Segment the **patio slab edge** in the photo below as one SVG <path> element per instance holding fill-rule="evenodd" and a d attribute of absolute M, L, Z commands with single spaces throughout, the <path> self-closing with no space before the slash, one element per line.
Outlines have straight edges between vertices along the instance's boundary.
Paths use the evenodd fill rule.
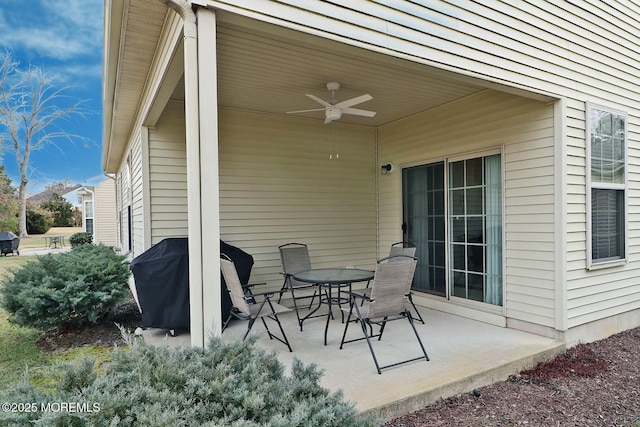
<path fill-rule="evenodd" d="M 510 376 L 535 366 L 539 363 L 549 361 L 566 350 L 566 343 L 558 341 L 543 350 L 492 368 L 480 371 L 476 373 L 423 391 L 408 397 L 373 408 L 362 411 L 362 415 L 374 414 L 385 419 L 391 419 L 417 411 L 441 399 L 445 399 L 461 393 L 471 392 L 475 389 L 487 386 L 498 382 L 507 380 Z"/>

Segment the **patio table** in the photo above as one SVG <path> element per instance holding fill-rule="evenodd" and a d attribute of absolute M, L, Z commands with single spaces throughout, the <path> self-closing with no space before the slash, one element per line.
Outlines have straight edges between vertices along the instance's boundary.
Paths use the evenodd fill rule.
<path fill-rule="evenodd" d="M 50 248 L 53 246 L 54 249 L 59 247 L 63 247 L 65 246 L 64 241 L 64 237 L 66 236 L 44 236 L 45 240 L 45 246 L 46 248 Z"/>
<path fill-rule="evenodd" d="M 317 284 L 320 297 L 318 306 L 302 319 L 300 324 L 301 328 L 304 320 L 314 317 L 320 317 L 314 315 L 320 308 L 324 302 L 328 307 L 327 317 L 324 334 L 324 345 L 327 345 L 327 333 L 330 319 L 332 316 L 332 305 L 337 304 L 340 306 L 343 301 L 348 303 L 348 298 L 341 299 L 340 295 L 342 287 L 348 287 L 350 293 L 352 283 L 364 282 L 373 279 L 375 271 L 343 267 L 344 268 L 329 268 L 313 269 L 300 272 L 293 275 L 294 279 L 303 282 Z M 337 296 L 332 295 L 334 289 L 337 290 Z M 323 291 L 326 291 L 326 296 L 323 298 Z"/>

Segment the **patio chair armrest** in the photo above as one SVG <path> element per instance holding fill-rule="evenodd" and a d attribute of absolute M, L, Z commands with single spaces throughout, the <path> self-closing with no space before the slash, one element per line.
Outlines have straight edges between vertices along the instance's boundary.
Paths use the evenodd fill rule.
<path fill-rule="evenodd" d="M 365 300 L 365 301 L 370 299 L 369 296 L 357 291 L 353 291 L 349 292 L 345 292 L 350 295 L 350 299 L 360 299 Z"/>
<path fill-rule="evenodd" d="M 251 290 L 253 287 L 258 286 L 266 285 L 268 283 L 264 282 L 261 282 L 257 283 L 250 283 L 241 285 L 243 290 Z"/>
<path fill-rule="evenodd" d="M 272 296 L 277 293 L 279 292 L 277 291 L 267 291 L 263 292 L 257 293 L 252 293 L 251 296 L 254 297 L 258 297 L 262 296 L 267 298 Z"/>

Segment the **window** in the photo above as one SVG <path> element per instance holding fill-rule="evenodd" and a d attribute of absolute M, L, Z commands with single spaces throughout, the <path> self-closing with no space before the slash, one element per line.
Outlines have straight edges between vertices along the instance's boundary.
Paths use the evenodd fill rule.
<path fill-rule="evenodd" d="M 589 201 L 588 206 L 588 215 L 590 243 L 588 247 L 588 269 L 618 264 L 626 259 L 626 121 L 626 114 L 587 104 L 588 141 L 587 146 L 587 176 Z"/>
<path fill-rule="evenodd" d="M 94 229 L 93 225 L 94 217 L 93 206 L 93 202 L 91 201 L 85 201 L 84 207 L 85 209 L 85 232 L 93 234 Z"/>

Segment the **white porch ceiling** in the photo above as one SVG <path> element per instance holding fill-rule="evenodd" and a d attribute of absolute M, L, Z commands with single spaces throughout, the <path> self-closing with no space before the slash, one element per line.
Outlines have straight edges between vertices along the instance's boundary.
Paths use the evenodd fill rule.
<path fill-rule="evenodd" d="M 301 34 L 290 30 L 269 28 L 263 24 L 260 29 L 237 26 L 223 21 L 218 26 L 217 45 L 219 106 L 279 114 L 289 111 L 319 108 L 319 104 L 304 95 L 308 93 L 329 101 L 331 95 L 324 85 L 330 81 L 337 81 L 342 85 L 335 98 L 340 101 L 368 93 L 374 98 L 355 107 L 378 112 L 374 118 L 349 115 L 342 115 L 342 122 L 376 127 L 453 101 L 484 89 L 480 86 L 440 76 L 430 67 L 398 59 L 393 59 L 358 48 Z M 298 116 L 324 120 L 324 111 L 297 114 Z"/>
<path fill-rule="evenodd" d="M 318 108 L 319 104 L 305 96 L 306 92 L 327 100 L 331 97 L 324 84 L 330 81 L 338 81 L 342 86 L 337 95 L 338 101 L 369 93 L 374 99 L 355 107 L 378 112 L 374 118 L 344 115 L 340 122 L 377 127 L 459 99 L 489 87 L 498 88 L 497 84 L 419 63 L 386 55 L 217 10 L 218 102 L 223 107 L 274 114 L 284 114 L 288 111 Z M 108 35 L 111 45 L 104 58 L 110 58 L 110 68 L 106 69 L 105 103 L 105 164 L 109 172 L 117 171 L 144 89 L 149 83 L 149 71 L 166 18 L 168 9 L 160 0 L 113 0 L 115 15 L 122 17 L 122 23 L 114 18 Z M 174 99 L 184 99 L 184 87 L 180 82 L 175 88 L 167 87 Z M 324 113 L 319 111 L 296 115 L 324 121 Z"/>

